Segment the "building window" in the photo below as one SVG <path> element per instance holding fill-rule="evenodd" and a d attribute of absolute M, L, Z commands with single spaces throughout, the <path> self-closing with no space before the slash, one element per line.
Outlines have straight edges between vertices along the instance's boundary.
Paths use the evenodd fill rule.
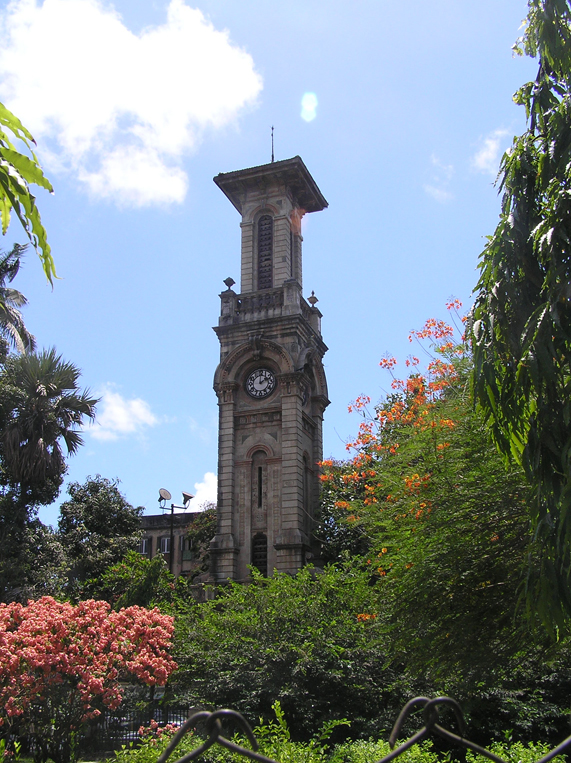
<path fill-rule="evenodd" d="M 194 555 L 192 547 L 192 541 L 185 535 L 181 535 L 179 538 L 179 545 L 181 556 L 182 561 L 191 561 L 194 559 Z"/>
<path fill-rule="evenodd" d="M 267 478 L 266 455 L 264 451 L 256 451 L 253 456 L 252 461 L 251 508 L 258 515 L 267 508 L 266 504 L 267 500 Z M 264 529 L 264 525 L 259 525 L 254 529 Z"/>
<path fill-rule="evenodd" d="M 168 537 L 164 537 L 160 538 L 160 550 L 162 554 L 169 554 L 170 552 L 170 536 L 166 536 Z"/>
<path fill-rule="evenodd" d="M 150 551 L 150 543 L 148 538 L 142 538 L 139 544 L 139 553 L 143 555 L 149 555 Z"/>
<path fill-rule="evenodd" d="M 267 537 L 262 533 L 258 533 L 253 537 L 252 544 L 252 566 L 256 568 L 263 576 L 267 576 Z"/>
<path fill-rule="evenodd" d="M 273 285 L 273 218 L 269 215 L 263 215 L 258 222 L 258 290 L 270 289 Z"/>

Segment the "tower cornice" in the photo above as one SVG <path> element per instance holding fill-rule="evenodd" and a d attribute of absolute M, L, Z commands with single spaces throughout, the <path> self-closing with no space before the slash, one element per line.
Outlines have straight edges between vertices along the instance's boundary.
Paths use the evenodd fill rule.
<path fill-rule="evenodd" d="M 296 206 L 307 212 L 320 211 L 328 207 L 328 203 L 299 155 L 292 158 L 254 167 L 226 173 L 221 173 L 215 177 L 214 181 L 227 197 L 240 214 L 243 214 L 243 206 L 248 190 L 255 188 L 262 189 L 267 186 L 279 183 L 289 188 L 295 198 Z"/>

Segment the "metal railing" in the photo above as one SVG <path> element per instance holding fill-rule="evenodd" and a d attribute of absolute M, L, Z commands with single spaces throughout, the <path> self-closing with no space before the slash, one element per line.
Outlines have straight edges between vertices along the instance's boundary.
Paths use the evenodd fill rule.
<path fill-rule="evenodd" d="M 83 745 L 90 749 L 105 750 L 109 751 L 131 743 L 139 742 L 141 738 L 139 731 L 141 727 L 148 727 L 153 720 L 162 725 L 171 724 L 182 726 L 188 719 L 188 707 L 179 707 L 163 706 L 160 702 L 148 703 L 144 709 L 109 712 L 104 713 L 91 723 Z"/>
<path fill-rule="evenodd" d="M 465 737 L 465 725 L 462 711 L 459 705 L 454 699 L 447 697 L 439 697 L 431 699 L 426 697 L 416 697 L 408 702 L 402 709 L 388 740 L 392 751 L 375 763 L 388 763 L 399 756 L 414 745 L 433 735 L 443 738 L 462 748 L 472 751 L 496 763 L 507 763 L 502 758 L 483 747 L 472 742 Z M 208 738 L 192 751 L 184 754 L 175 763 L 186 763 L 199 757 L 215 744 L 260 763 L 279 763 L 258 752 L 258 745 L 250 725 L 240 713 L 232 710 L 223 709 L 213 712 L 201 711 L 190 716 L 176 733 L 164 751 L 158 759 L 157 763 L 166 763 L 185 735 L 199 726 L 207 731 Z M 417 707 L 423 708 L 422 716 L 424 725 L 410 737 L 395 748 L 399 736 L 406 720 Z M 222 720 L 233 721 L 238 731 L 242 731 L 251 746 L 251 750 L 223 736 Z M 450 708 L 455 717 L 459 733 L 446 729 L 440 722 L 440 708 Z M 571 735 L 536 762 L 547 763 L 558 755 L 562 754 L 571 747 Z"/>

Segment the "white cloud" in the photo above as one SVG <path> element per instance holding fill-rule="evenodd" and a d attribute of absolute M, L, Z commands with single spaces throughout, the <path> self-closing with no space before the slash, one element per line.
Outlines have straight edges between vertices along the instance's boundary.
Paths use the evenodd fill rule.
<path fill-rule="evenodd" d="M 203 481 L 194 484 L 195 492 L 195 497 L 189 503 L 187 508 L 191 511 L 199 511 L 204 510 L 204 504 L 209 503 L 216 503 L 217 499 L 217 475 L 211 472 L 204 473 Z"/>
<path fill-rule="evenodd" d="M 498 172 L 500 155 L 503 151 L 502 146 L 503 139 L 509 134 L 507 130 L 503 129 L 497 129 L 490 134 L 483 140 L 483 144 L 479 150 L 472 159 L 472 165 L 477 171 L 495 176 Z"/>
<path fill-rule="evenodd" d="M 425 192 L 439 203 L 445 203 L 449 201 L 453 198 L 453 194 L 443 189 L 429 184 L 425 184 L 424 187 Z"/>
<path fill-rule="evenodd" d="M 423 186 L 426 193 L 439 203 L 443 204 L 453 199 L 454 197 L 449 188 L 454 172 L 454 166 L 450 164 L 444 164 L 434 153 L 431 157 L 432 172 L 431 175 L 431 181 Z"/>
<path fill-rule="evenodd" d="M 254 103 L 263 85 L 250 56 L 231 42 L 227 31 L 217 31 L 198 9 L 191 8 L 182 0 L 170 0 L 165 24 L 132 34 L 114 9 L 97 0 L 12 0 L 0 14 L 0 33 L 3 41 L 0 53 L 1 99 L 14 111 L 39 140 L 40 152 L 48 167 L 57 173 L 64 168 L 76 175 L 93 195 L 136 206 L 183 201 L 188 181 L 180 163 L 185 155 L 196 149 L 207 129 L 217 129 L 234 122 L 245 107 Z M 41 153 L 43 143 L 48 151 Z"/>
<path fill-rule="evenodd" d="M 159 423 L 159 419 L 153 414 L 148 403 L 140 398 L 126 399 L 110 387 L 106 387 L 102 395 L 98 408 L 98 414 L 95 422 L 89 430 L 90 434 L 96 439 L 104 441 L 112 441 L 128 436 L 141 434 L 146 427 L 152 427 Z"/>
<path fill-rule="evenodd" d="M 209 427 L 201 425 L 193 418 L 188 416 L 188 425 L 191 432 L 193 433 L 194 437 L 198 437 L 203 443 L 208 443 L 212 442 L 213 437 L 217 436 L 218 422 L 217 420 L 211 422 Z"/>
<path fill-rule="evenodd" d="M 436 174 L 441 180 L 449 182 L 451 180 L 454 173 L 454 166 L 451 164 L 445 164 L 439 159 L 437 155 L 432 154 L 431 159 L 431 165 L 435 168 Z"/>
<path fill-rule="evenodd" d="M 167 166 L 162 160 L 159 154 L 151 148 L 145 149 L 129 146 L 120 146 L 103 158 L 99 171 L 89 172 L 80 168 L 78 173 L 79 179 L 85 182 L 93 194 L 102 198 L 113 198 L 117 196 L 119 201 L 124 193 L 134 206 L 143 206 L 158 201 L 165 203 L 180 202 L 185 196 L 188 184 L 186 174 L 178 167 Z"/>

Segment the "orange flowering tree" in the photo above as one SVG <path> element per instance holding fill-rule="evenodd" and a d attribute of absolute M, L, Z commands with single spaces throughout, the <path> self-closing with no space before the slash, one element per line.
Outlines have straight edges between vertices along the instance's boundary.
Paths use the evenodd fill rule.
<path fill-rule="evenodd" d="M 432 319 L 409 337 L 415 353 L 405 360 L 406 377 L 397 376 L 397 360 L 387 356 L 379 364 L 390 376 L 390 389 L 380 404 L 372 405 L 368 396 L 360 395 L 349 408 L 361 418 L 358 433 L 346 446 L 351 458 L 342 465 L 329 461 L 322 462 L 324 529 L 335 527 L 333 550 L 325 548 L 331 562 L 343 547 L 363 555 L 363 563 L 379 586 L 383 622 L 391 634 L 390 645 L 396 656 L 406 649 L 411 663 L 439 665 L 450 675 L 461 668 L 476 675 L 489 660 L 489 649 L 500 652 L 513 643 L 512 626 L 523 564 L 529 545 L 523 478 L 517 467 L 508 472 L 489 439 L 482 418 L 473 409 L 469 381 L 472 360 L 463 336 L 463 321 L 459 314 L 460 302 L 450 301 L 451 322 Z M 478 642 L 465 634 L 474 633 L 485 634 Z"/>
<path fill-rule="evenodd" d="M 17 603 L 0 605 L 0 736 L 25 736 L 33 740 L 36 761 L 45 761 L 50 758 L 57 763 L 67 763 L 76 757 L 78 740 L 83 724 L 99 715 L 103 708 L 116 709 L 122 701 L 121 680 L 137 681 L 147 685 L 164 685 L 176 666 L 169 653 L 174 628 L 172 617 L 136 606 L 114 612 L 106 602 L 92 600 L 81 602 L 76 606 L 45 597 L 24 605 Z"/>

